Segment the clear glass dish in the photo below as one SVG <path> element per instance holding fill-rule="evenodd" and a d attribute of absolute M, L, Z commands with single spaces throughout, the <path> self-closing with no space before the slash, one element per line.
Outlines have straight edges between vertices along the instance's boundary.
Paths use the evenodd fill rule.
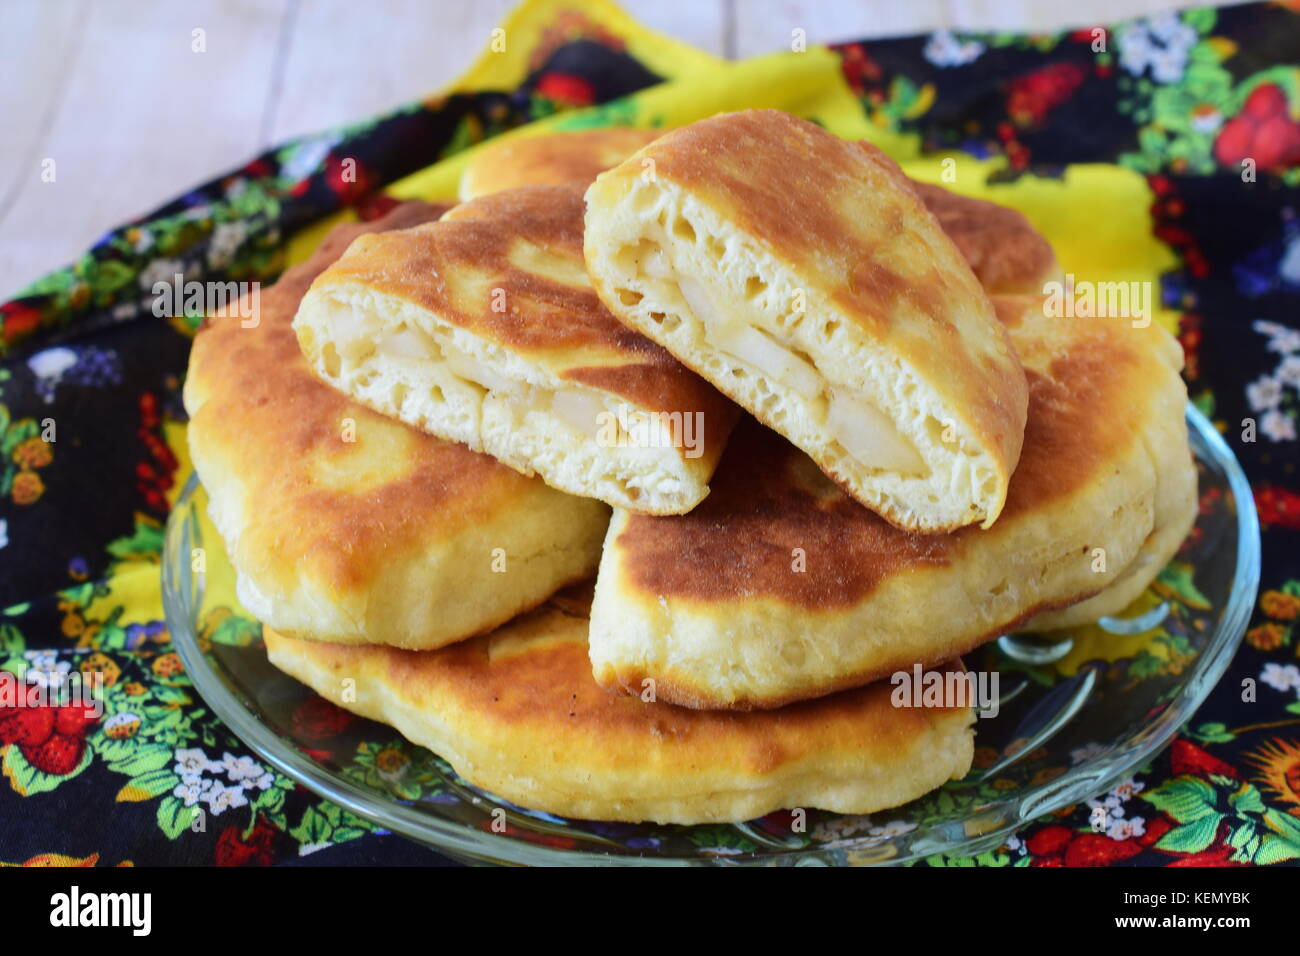
<path fill-rule="evenodd" d="M 788 865 L 906 863 L 935 854 L 970 855 L 1000 846 L 1018 826 L 1108 790 L 1150 760 L 1191 716 L 1221 677 L 1238 645 L 1256 600 L 1260 570 L 1259 529 L 1250 488 L 1232 453 L 1207 419 L 1189 404 L 1187 420 L 1199 472 L 1201 508 L 1191 539 L 1151 588 L 1119 619 L 1072 630 L 1068 653 L 1049 664 L 1033 664 L 1006 654 L 1015 642 L 993 642 L 966 659 L 972 669 L 1000 671 L 1001 706 L 997 717 L 977 721 L 976 765 L 966 777 L 903 807 L 861 818 L 809 811 L 803 832 L 794 832 L 789 812 L 739 824 L 688 827 L 567 820 L 521 808 L 509 808 L 506 833 L 491 832 L 492 808 L 510 805 L 467 784 L 444 761 L 382 725 L 358 719 L 332 737 L 294 717 L 316 695 L 268 664 L 256 622 L 240 622 L 230 586 L 232 575 L 221 541 L 206 520 L 206 495 L 192 476 L 168 521 L 162 571 L 164 606 L 173 641 L 199 693 L 218 716 L 263 759 L 305 787 L 386 829 L 425 843 L 457 859 L 523 864 L 747 864 Z M 376 755 L 387 749 L 403 757 L 401 774 L 376 773 Z"/>

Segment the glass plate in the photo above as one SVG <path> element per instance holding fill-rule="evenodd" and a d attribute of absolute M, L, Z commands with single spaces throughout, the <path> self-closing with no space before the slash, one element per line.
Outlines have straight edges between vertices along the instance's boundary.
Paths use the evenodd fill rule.
<path fill-rule="evenodd" d="M 1019 826 L 1109 789 L 1147 763 L 1192 715 L 1225 671 L 1247 625 L 1258 591 L 1261 549 L 1252 493 L 1231 451 L 1205 417 L 1189 404 L 1186 417 L 1199 472 L 1200 509 L 1194 530 L 1177 558 L 1123 616 L 1069 631 L 1070 651 L 1051 665 L 1015 661 L 995 642 L 966 657 L 972 670 L 1000 672 L 1000 709 L 996 717 L 977 721 L 975 766 L 967 776 L 902 807 L 865 817 L 808 811 L 805 818 L 785 811 L 742 824 L 684 827 L 569 820 L 516 807 L 468 784 L 437 756 L 402 739 L 394 729 L 358 718 L 341 722 L 333 706 L 268 664 L 257 626 L 233 598 L 233 575 L 220 540 L 206 519 L 206 497 L 192 476 L 168 521 L 162 572 L 164 607 L 173 640 L 200 695 L 243 741 L 271 765 L 320 795 L 391 831 L 431 845 L 457 859 L 527 864 L 902 864 L 935 854 L 970 855 L 996 848 Z M 506 832 L 493 832 L 493 808 L 506 807 Z"/>

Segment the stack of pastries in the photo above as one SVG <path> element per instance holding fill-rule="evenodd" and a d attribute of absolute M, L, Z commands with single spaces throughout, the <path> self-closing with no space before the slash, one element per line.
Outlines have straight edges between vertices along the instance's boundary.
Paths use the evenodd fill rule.
<path fill-rule="evenodd" d="M 192 455 L 235 569 L 240 600 L 262 621 L 270 661 L 324 696 L 441 754 L 467 782 L 520 806 L 576 818 L 687 824 L 745 820 L 786 807 L 864 814 L 904 803 L 969 772 L 975 734 L 970 706 L 894 707 L 889 676 L 914 667 L 961 673 L 961 655 L 1009 630 L 1073 626 L 1121 610 L 1145 589 L 1188 534 L 1195 512 L 1195 476 L 1184 423 L 1180 348 L 1165 331 L 1114 318 L 1049 318 L 1040 291 L 1060 273 L 1050 245 L 1017 212 L 911 181 L 881 152 L 775 110 L 728 113 L 662 134 L 613 129 L 517 139 L 482 150 L 465 172 L 458 206 L 405 202 L 380 220 L 337 227 L 314 255 L 262 293 L 257 327 L 213 319 L 195 340 L 185 392 Z"/>

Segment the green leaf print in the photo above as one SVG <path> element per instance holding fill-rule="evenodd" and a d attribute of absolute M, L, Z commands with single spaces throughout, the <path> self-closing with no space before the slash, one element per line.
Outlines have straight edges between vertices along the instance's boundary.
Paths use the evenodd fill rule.
<path fill-rule="evenodd" d="M 1184 776 L 1172 780 L 1151 791 L 1140 794 L 1140 798 L 1150 803 L 1157 809 L 1163 811 L 1179 823 L 1191 823 L 1215 812 L 1216 790 L 1210 783 L 1196 778 Z"/>
<path fill-rule="evenodd" d="M 163 539 L 163 529 L 160 523 L 136 515 L 135 528 L 131 535 L 118 538 L 110 542 L 107 546 L 108 552 L 117 558 L 125 560 L 157 559 L 161 554 Z"/>
<path fill-rule="evenodd" d="M 171 766 L 173 759 L 173 751 L 171 747 L 160 744 L 151 744 L 137 750 L 137 752 L 124 758 L 107 764 L 107 769 L 128 776 L 133 777 Z"/>
<path fill-rule="evenodd" d="M 163 768 L 144 773 L 135 777 L 119 791 L 119 799 L 125 799 L 122 794 L 129 793 L 132 799 L 139 800 L 159 797 L 172 792 L 180 781 L 178 776 L 169 768 Z"/>
<path fill-rule="evenodd" d="M 175 839 L 190 826 L 195 818 L 195 811 L 198 807 L 185 807 L 181 799 L 173 795 L 169 795 L 161 801 L 157 811 L 157 823 L 164 834 L 170 839 Z"/>
<path fill-rule="evenodd" d="M 1210 812 L 1191 823 L 1172 829 L 1156 843 L 1156 847 L 1163 850 L 1186 853 L 1198 853 L 1208 848 L 1214 841 L 1220 823 L 1223 819 L 1223 815 L 1216 812 Z"/>
<path fill-rule="evenodd" d="M 25 638 L 17 627 L 9 623 L 0 623 L 0 660 L 10 657 L 20 657 L 26 649 Z"/>
<path fill-rule="evenodd" d="M 1231 742 L 1236 739 L 1236 735 L 1229 732 L 1225 724 L 1217 722 L 1201 724 L 1196 730 L 1188 733 L 1188 735 L 1202 743 L 1210 744 Z"/>

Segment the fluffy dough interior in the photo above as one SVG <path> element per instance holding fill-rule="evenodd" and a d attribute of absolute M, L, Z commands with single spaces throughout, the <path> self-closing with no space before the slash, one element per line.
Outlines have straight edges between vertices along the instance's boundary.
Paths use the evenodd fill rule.
<path fill-rule="evenodd" d="M 687 412 L 670 418 L 635 409 L 608 392 L 559 379 L 545 369 L 397 297 L 375 292 L 357 284 L 333 284 L 310 291 L 294 323 L 300 342 L 321 378 L 372 408 L 491 456 L 527 475 L 538 474 L 552 487 L 645 513 L 676 513 L 690 510 L 708 491 L 687 468 L 688 459 L 679 451 L 690 426 Z"/>
<path fill-rule="evenodd" d="M 817 460 L 818 464 L 864 503 L 900 526 L 934 531 L 980 521 L 987 527 L 1001 510 L 1006 488 L 998 467 L 956 416 L 901 358 L 859 334 L 831 301 L 802 286 L 794 274 L 687 192 L 670 183 L 637 181 L 625 197 L 605 207 L 598 221 L 589 217 L 589 260 L 611 306 L 636 329 L 648 335 Z"/>
<path fill-rule="evenodd" d="M 583 254 L 583 185 L 524 186 L 475 199 L 420 228 L 362 237 L 310 287 L 293 323 L 303 353 L 318 376 L 374 410 L 494 457 L 521 473 L 540 475 L 551 487 L 644 514 L 687 513 L 708 493 L 707 484 L 739 412 L 726 398 L 659 346 L 617 321 L 592 289 Z"/>

